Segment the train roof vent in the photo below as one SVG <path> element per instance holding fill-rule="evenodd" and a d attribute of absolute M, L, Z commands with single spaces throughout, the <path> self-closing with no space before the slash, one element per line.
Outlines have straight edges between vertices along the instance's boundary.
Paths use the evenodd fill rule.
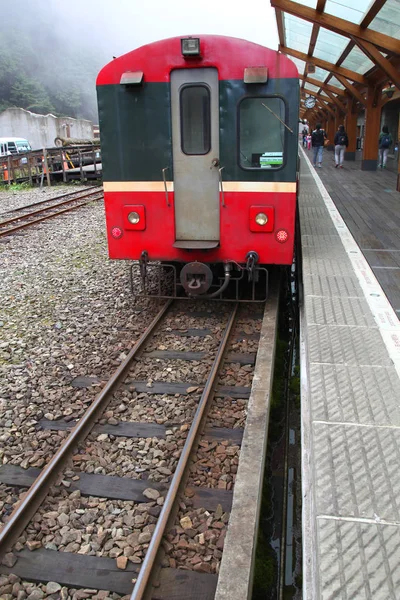
<path fill-rule="evenodd" d="M 261 83 L 266 83 L 268 80 L 268 68 L 264 66 L 260 66 L 256 67 L 248 67 L 244 69 L 244 83 L 248 84 Z"/>
<path fill-rule="evenodd" d="M 129 71 L 122 74 L 120 82 L 121 85 L 140 85 L 142 82 L 144 73 L 141 71 L 131 72 Z"/>

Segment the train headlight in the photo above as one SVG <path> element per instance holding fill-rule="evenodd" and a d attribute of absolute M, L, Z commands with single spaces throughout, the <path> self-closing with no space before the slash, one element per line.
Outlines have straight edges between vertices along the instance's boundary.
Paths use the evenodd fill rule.
<path fill-rule="evenodd" d="M 275 221 L 275 211 L 274 206 L 262 205 L 249 206 L 249 227 L 250 231 L 257 233 L 270 233 L 274 231 Z"/>
<path fill-rule="evenodd" d="M 200 56 L 200 38 L 192 38 L 181 38 L 181 51 L 183 56 Z"/>
<path fill-rule="evenodd" d="M 258 225 L 263 226 L 267 224 L 268 220 L 268 216 L 264 213 L 261 212 L 256 215 L 255 220 Z"/>
<path fill-rule="evenodd" d="M 144 231 L 146 228 L 146 213 L 144 205 L 134 204 L 127 204 L 122 206 L 122 213 L 124 228 L 129 231 Z"/>
<path fill-rule="evenodd" d="M 133 211 L 128 214 L 128 221 L 132 224 L 138 224 L 140 220 L 140 216 L 137 212 Z"/>

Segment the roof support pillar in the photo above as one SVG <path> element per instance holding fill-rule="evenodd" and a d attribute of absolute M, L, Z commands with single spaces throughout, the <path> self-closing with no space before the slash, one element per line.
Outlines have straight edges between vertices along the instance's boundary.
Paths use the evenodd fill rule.
<path fill-rule="evenodd" d="M 347 111 L 345 119 L 345 127 L 348 138 L 349 144 L 345 154 L 345 160 L 354 161 L 356 157 L 357 133 L 357 111 L 355 108 L 355 102 L 353 102 L 353 98 L 349 94 L 347 105 Z"/>
<path fill-rule="evenodd" d="M 336 118 L 335 115 L 333 115 L 329 114 L 327 121 L 326 132 L 328 140 L 327 150 L 333 150 L 334 148 L 334 137 L 336 129 L 335 126 L 335 122 Z"/>
<path fill-rule="evenodd" d="M 365 132 L 363 154 L 361 168 L 363 170 L 374 171 L 377 169 L 378 157 L 378 142 L 380 130 L 381 116 L 381 105 L 376 103 L 376 90 L 372 87 L 368 87 L 367 92 L 367 97 L 365 109 Z"/>
<path fill-rule="evenodd" d="M 343 118 L 340 112 L 336 106 L 335 111 L 335 133 L 338 131 L 339 125 L 343 124 Z M 332 138 L 332 143 L 334 143 L 334 141 Z"/>

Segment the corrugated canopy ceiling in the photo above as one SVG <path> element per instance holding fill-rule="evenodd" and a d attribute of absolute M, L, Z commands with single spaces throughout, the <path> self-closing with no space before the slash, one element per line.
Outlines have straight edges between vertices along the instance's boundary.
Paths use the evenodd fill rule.
<path fill-rule="evenodd" d="M 347 102 L 352 101 L 364 104 L 367 91 L 373 89 L 375 94 L 382 98 L 382 88 L 393 87 L 392 97 L 400 97 L 400 0 L 342 0 L 338 2 L 331 0 L 269 0 L 275 9 L 279 35 L 280 51 L 288 55 L 297 65 L 301 82 L 301 116 L 308 116 L 303 103 L 307 95 L 313 95 L 317 101 L 315 110 L 331 111 L 335 109 L 345 112 Z"/>

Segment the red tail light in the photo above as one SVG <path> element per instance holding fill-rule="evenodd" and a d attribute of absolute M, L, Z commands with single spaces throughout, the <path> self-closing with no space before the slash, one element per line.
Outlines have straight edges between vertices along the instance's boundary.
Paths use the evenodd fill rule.
<path fill-rule="evenodd" d="M 122 229 L 120 227 L 116 226 L 113 226 L 111 230 L 111 236 L 116 239 L 118 239 L 122 237 L 123 233 Z"/>
<path fill-rule="evenodd" d="M 287 231 L 283 229 L 276 232 L 276 240 L 280 243 L 285 243 L 288 239 L 289 235 Z"/>

